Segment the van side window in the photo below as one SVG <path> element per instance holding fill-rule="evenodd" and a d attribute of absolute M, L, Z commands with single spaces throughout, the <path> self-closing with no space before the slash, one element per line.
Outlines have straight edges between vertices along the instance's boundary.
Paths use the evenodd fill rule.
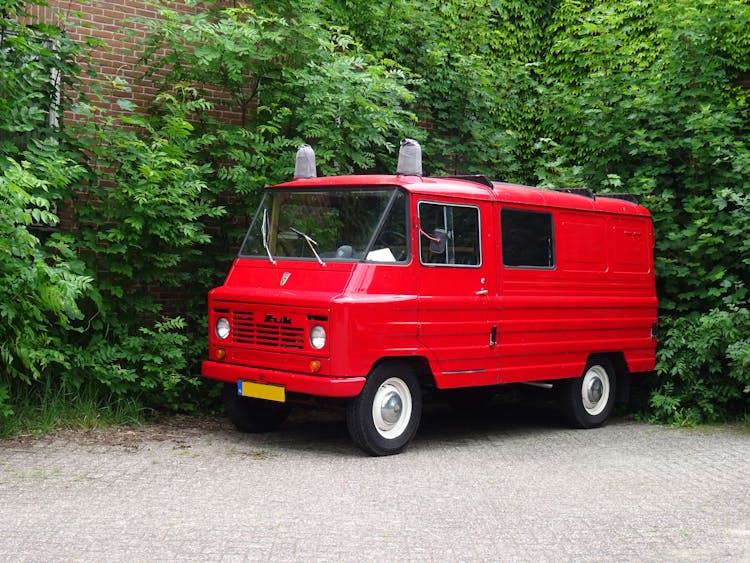
<path fill-rule="evenodd" d="M 468 206 L 420 202 L 419 207 L 420 233 L 420 259 L 423 264 L 430 265 L 477 266 L 481 264 L 481 259 L 479 229 L 479 211 L 476 207 Z"/>
<path fill-rule="evenodd" d="M 507 267 L 538 268 L 554 268 L 554 248 L 552 215 L 548 213 L 511 209 L 502 209 L 501 214 L 502 251 L 503 265 Z"/>

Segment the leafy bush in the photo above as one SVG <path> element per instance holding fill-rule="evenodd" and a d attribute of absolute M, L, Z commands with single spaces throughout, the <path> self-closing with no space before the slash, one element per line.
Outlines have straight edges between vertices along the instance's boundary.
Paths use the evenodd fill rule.
<path fill-rule="evenodd" d="M 0 336 L 0 417 L 13 414 L 9 402 L 11 384 L 39 379 L 54 366 L 61 367 L 70 366 L 71 352 L 64 345 L 66 332 L 77 330 L 74 323 L 83 317 L 77 301 L 88 292 L 92 278 L 84 275 L 82 265 L 69 248 L 70 238 L 63 236 L 52 236 L 45 246 L 30 230 L 35 226 L 54 226 L 59 220 L 50 210 L 50 201 L 41 196 L 31 194 L 43 192 L 48 188 L 48 183 L 38 178 L 30 171 L 31 165 L 27 162 L 20 163 L 9 158 L 0 168 L 0 214 L 3 218 L 0 226 Z M 70 162 L 57 162 L 58 165 L 71 166 Z"/>
<path fill-rule="evenodd" d="M 660 352 L 657 373 L 667 378 L 652 392 L 651 403 L 654 417 L 659 420 L 671 420 L 682 423 L 711 422 L 728 418 L 746 408 L 750 390 L 750 312 L 747 308 L 733 307 L 726 310 L 715 309 L 704 314 L 696 314 L 670 319 L 664 344 Z"/>
<path fill-rule="evenodd" d="M 75 353 L 67 345 L 68 335 L 81 329 L 77 324 L 84 318 L 79 303 L 91 291 L 93 280 L 75 253 L 72 237 L 58 231 L 59 220 L 54 207 L 86 173 L 58 141 L 59 133 L 54 126 L 61 114 L 64 97 L 57 98 L 60 87 L 81 70 L 74 59 L 79 50 L 76 44 L 61 34 L 57 28 L 42 24 L 31 26 L 24 8 L 27 2 L 4 2 L 0 22 L 0 218 L 0 373 L 0 420 L 13 414 L 14 395 L 19 389 L 69 366 Z"/>
<path fill-rule="evenodd" d="M 420 74 L 416 89 L 419 116 L 429 127 L 430 163 L 440 160 L 442 169 L 468 168 L 497 178 L 551 186 L 582 186 L 598 191 L 626 191 L 637 195 L 652 212 L 656 229 L 656 267 L 664 338 L 659 351 L 659 382 L 651 403 L 660 420 L 671 421 L 682 411 L 701 419 L 740 415 L 748 409 L 747 383 L 736 377 L 710 377 L 748 356 L 747 327 L 725 333 L 706 350 L 699 330 L 686 330 L 696 324 L 707 328 L 746 304 L 750 279 L 750 168 L 748 92 L 735 85 L 740 72 L 750 72 L 750 6 L 743 0 L 657 3 L 628 0 L 609 2 L 477 2 L 370 3 L 348 0 L 343 6 L 334 2 L 328 9 L 370 47 Z M 707 358 L 688 363 L 676 350 L 700 351 Z M 659 409 L 660 400 L 677 400 L 680 410 Z M 712 409 L 708 397 L 718 401 Z"/>
<path fill-rule="evenodd" d="M 160 9 L 158 17 L 141 21 L 148 31 L 147 48 L 144 57 L 148 76 L 160 71 L 163 90 L 176 83 L 190 85 L 203 99 L 216 99 L 216 107 L 233 111 L 240 116 L 240 123 L 220 123 L 205 116 L 197 126 L 199 131 L 212 133 L 218 140 L 205 154 L 206 160 L 214 163 L 225 188 L 246 196 L 250 207 L 254 207 L 257 192 L 268 184 L 288 180 L 293 170 L 293 149 L 305 140 L 314 143 L 321 173 L 345 173 L 372 169 L 384 153 L 393 153 L 398 139 L 416 133 L 414 115 L 403 107 L 414 98 L 408 89 L 410 79 L 403 71 L 366 53 L 348 36 L 327 28 L 314 10 L 303 10 L 284 3 L 260 3 L 253 9 L 243 5 L 221 9 L 221 2 L 202 3 L 209 9 L 196 14 L 177 14 L 167 8 Z"/>
<path fill-rule="evenodd" d="M 184 268 L 211 239 L 205 230 L 206 222 L 222 216 L 226 211 L 215 203 L 215 195 L 206 183 L 211 171 L 210 165 L 197 163 L 196 155 L 214 140 L 209 136 L 192 136 L 193 129 L 188 116 L 209 109 L 210 105 L 203 100 L 182 100 L 163 92 L 155 100 L 160 112 L 152 117 L 134 113 L 118 119 L 104 117 L 104 122 L 88 121 L 73 129 L 96 165 L 88 184 L 80 194 L 74 217 L 78 225 L 78 240 L 91 269 L 97 272 L 97 286 L 104 296 L 100 306 L 114 313 L 137 314 L 154 309 L 148 290 L 152 283 L 162 287 L 179 287 L 190 279 L 190 272 Z"/>
<path fill-rule="evenodd" d="M 187 324 L 182 318 L 163 318 L 154 287 L 178 287 L 191 281 L 190 260 L 200 255 L 200 247 L 210 241 L 204 225 L 224 213 L 204 181 L 211 167 L 191 159 L 209 140 L 193 134 L 188 115 L 208 109 L 207 102 L 162 94 L 155 100 L 160 110 L 151 117 L 135 114 L 118 120 L 106 115 L 86 99 L 80 87 L 66 90 L 79 95 L 75 105 L 64 95 L 58 98 L 56 84 L 49 81 L 51 76 L 77 86 L 81 69 L 73 62 L 82 51 L 56 27 L 24 24 L 24 2 L 9 2 L 0 23 L 4 45 L 0 52 L 0 86 L 8 112 L 0 112 L 0 269 L 0 317 L 0 416 L 7 417 L 25 387 L 43 392 L 54 389 L 65 395 L 76 390 L 119 400 L 131 398 L 155 408 L 189 408 L 179 394 L 197 383 L 186 370 Z M 55 126 L 67 107 L 82 117 L 76 126 Z M 72 207 L 72 217 L 61 226 L 52 206 Z"/>
<path fill-rule="evenodd" d="M 157 410 L 190 411 L 195 409 L 195 405 L 185 401 L 185 395 L 200 382 L 187 371 L 187 352 L 188 338 L 185 332 L 186 322 L 180 317 L 158 321 L 150 328 L 142 321 L 126 323 L 119 316 L 114 318 L 94 332 L 87 344 L 70 363 L 70 368 L 65 374 L 65 388 L 84 389 L 93 381 L 108 391 L 109 395 L 118 400 L 135 400 L 141 405 Z"/>
<path fill-rule="evenodd" d="M 88 305 L 88 328 L 77 342 L 77 360 L 63 375 L 68 384 L 79 387 L 92 377 L 116 397 L 135 397 L 148 406 L 183 410 L 192 408 L 179 398 L 180 392 L 199 383 L 187 370 L 188 327 L 184 317 L 164 317 L 164 305 L 157 300 L 158 292 L 166 288 L 186 296 L 193 290 L 194 263 L 210 240 L 206 224 L 225 214 L 206 182 L 212 171 L 210 165 L 197 163 L 195 155 L 214 139 L 208 136 L 194 136 L 189 116 L 210 109 L 210 104 L 183 91 L 176 94 L 161 93 L 154 101 L 159 111 L 150 117 L 135 113 L 117 119 L 104 115 L 97 120 L 88 120 L 72 130 L 96 166 L 91 169 L 89 182 L 79 193 L 75 212 L 77 249 L 95 277 L 96 291 Z M 82 105 L 76 109 L 96 115 L 96 106 Z"/>

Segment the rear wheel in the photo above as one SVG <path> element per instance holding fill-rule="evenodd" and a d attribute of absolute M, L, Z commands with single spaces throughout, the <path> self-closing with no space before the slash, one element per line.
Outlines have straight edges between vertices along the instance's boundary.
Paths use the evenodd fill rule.
<path fill-rule="evenodd" d="M 351 437 L 358 446 L 371 455 L 381 456 L 399 453 L 414 437 L 421 417 L 422 405 L 421 393 L 417 378 L 412 368 L 407 364 L 399 362 L 378 365 L 371 373 L 360 395 L 351 399 L 347 411 L 347 423 Z"/>
<path fill-rule="evenodd" d="M 237 429 L 243 432 L 252 433 L 268 432 L 277 429 L 286 419 L 290 412 L 289 404 L 239 396 L 237 392 L 237 385 L 233 383 L 226 383 L 224 390 L 224 403 L 227 416 Z"/>
<path fill-rule="evenodd" d="M 581 377 L 561 382 L 561 405 L 565 416 L 570 425 L 577 428 L 591 428 L 600 426 L 605 423 L 614 408 L 615 398 L 615 376 L 612 364 L 607 358 L 591 358 L 587 364 L 583 374 Z"/>

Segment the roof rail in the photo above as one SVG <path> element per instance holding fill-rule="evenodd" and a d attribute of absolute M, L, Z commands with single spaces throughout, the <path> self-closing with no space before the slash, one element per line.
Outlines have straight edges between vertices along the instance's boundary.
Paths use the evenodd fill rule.
<path fill-rule="evenodd" d="M 598 197 L 602 197 L 609 198 L 618 199 L 630 202 L 635 204 L 639 204 L 639 200 L 635 195 L 628 193 L 610 193 L 606 194 L 599 194 Z"/>
<path fill-rule="evenodd" d="M 594 199 L 596 197 L 592 191 L 587 188 L 554 188 L 554 191 L 565 193 L 586 197 L 590 199 Z"/>
<path fill-rule="evenodd" d="M 490 179 L 483 175 L 475 174 L 477 175 L 461 175 L 447 176 L 444 178 L 464 180 L 475 182 L 487 187 L 491 188 L 495 187 L 493 183 Z"/>

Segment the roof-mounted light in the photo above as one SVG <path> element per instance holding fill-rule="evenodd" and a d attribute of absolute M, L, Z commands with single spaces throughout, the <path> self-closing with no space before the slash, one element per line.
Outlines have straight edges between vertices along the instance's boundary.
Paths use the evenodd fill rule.
<path fill-rule="evenodd" d="M 420 144 L 415 140 L 406 138 L 401 141 L 397 168 L 397 174 L 401 175 L 422 176 L 422 153 Z"/>
<path fill-rule="evenodd" d="M 316 169 L 315 155 L 311 146 L 307 144 L 302 144 L 298 149 L 296 156 L 294 177 L 295 179 L 310 178 L 314 178 L 317 176 Z"/>

